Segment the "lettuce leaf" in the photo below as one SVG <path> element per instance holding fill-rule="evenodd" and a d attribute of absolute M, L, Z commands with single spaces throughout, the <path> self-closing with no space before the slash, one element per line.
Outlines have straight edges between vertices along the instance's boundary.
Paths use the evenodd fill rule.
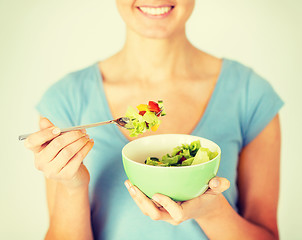
<path fill-rule="evenodd" d="M 166 154 L 160 159 L 156 158 L 157 162 L 155 162 L 151 161 L 153 157 L 150 157 L 146 159 L 145 163 L 150 165 L 167 167 L 168 166 L 172 167 L 173 166 L 187 166 L 199 164 L 206 162 L 214 158 L 218 155 L 217 151 L 213 152 L 211 151 L 207 148 L 201 147 L 201 144 L 199 140 L 195 141 L 194 141 L 190 144 L 183 144 L 180 146 L 175 147 L 172 151 L 171 154 Z"/>
<path fill-rule="evenodd" d="M 155 131 L 160 123 L 160 121 L 156 115 L 155 112 L 149 111 L 150 110 L 146 109 L 144 115 L 139 114 L 136 109 L 132 108 L 134 107 L 129 106 L 126 112 L 125 117 L 129 117 L 132 127 L 133 125 L 133 129 L 129 129 L 130 133 L 130 137 L 135 137 L 145 132 L 150 129 L 154 130 Z"/>

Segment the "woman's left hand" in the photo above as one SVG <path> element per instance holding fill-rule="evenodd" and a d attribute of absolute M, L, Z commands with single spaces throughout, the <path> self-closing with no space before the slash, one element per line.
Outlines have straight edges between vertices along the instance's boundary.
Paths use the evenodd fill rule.
<path fill-rule="evenodd" d="M 125 181 L 125 185 L 127 188 L 131 196 L 143 213 L 149 217 L 154 220 L 163 220 L 172 224 L 177 225 L 188 219 L 193 219 L 197 220 L 203 218 L 208 218 L 213 216 L 218 215 L 226 201 L 221 193 L 228 189 L 231 183 L 225 178 L 215 177 L 210 180 L 209 185 L 209 189 L 203 194 L 197 197 L 187 201 L 181 202 L 176 202 L 164 195 L 160 194 L 156 194 L 150 199 L 128 180 Z"/>

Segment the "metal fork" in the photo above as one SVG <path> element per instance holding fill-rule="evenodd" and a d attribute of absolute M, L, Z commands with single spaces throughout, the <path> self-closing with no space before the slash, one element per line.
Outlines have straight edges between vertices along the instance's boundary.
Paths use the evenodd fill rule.
<path fill-rule="evenodd" d="M 113 123 L 121 127 L 128 129 L 134 129 L 134 127 L 131 120 L 127 117 L 122 117 L 112 120 L 94 123 L 93 124 L 81 125 L 67 128 L 61 129 L 61 133 L 67 132 L 69 131 L 78 130 L 95 127 L 103 125 L 111 124 Z M 20 141 L 23 140 L 25 140 L 28 136 L 32 134 L 33 133 L 28 133 L 30 134 L 25 134 L 21 135 L 18 137 Z M 160 116 L 161 112 L 162 114 L 163 109 L 156 114 L 156 116 Z"/>
<path fill-rule="evenodd" d="M 61 129 L 61 133 L 67 132 L 69 131 L 78 130 L 95 127 L 103 125 L 111 124 L 113 123 L 121 127 L 128 129 L 133 129 L 134 127 L 132 124 L 131 120 L 127 117 L 120 117 L 120 118 L 112 120 L 100 122 L 94 123 L 93 124 L 81 125 L 67 128 Z M 30 134 L 24 134 L 19 136 L 19 140 L 25 140 L 28 136 L 32 134 L 33 133 L 28 133 Z"/>

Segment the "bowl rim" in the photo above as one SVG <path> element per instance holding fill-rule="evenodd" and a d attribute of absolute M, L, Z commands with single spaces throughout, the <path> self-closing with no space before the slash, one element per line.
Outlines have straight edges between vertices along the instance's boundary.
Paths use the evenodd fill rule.
<path fill-rule="evenodd" d="M 122 150 L 122 154 L 123 162 L 125 158 L 126 160 L 141 166 L 149 167 L 153 168 L 164 169 L 177 169 L 192 168 L 208 164 L 211 162 L 215 161 L 219 157 L 221 157 L 221 149 L 218 144 L 213 141 L 209 139 L 194 135 L 188 134 L 155 134 L 157 135 L 152 135 L 139 138 L 131 141 L 124 146 Z M 187 166 L 182 166 L 166 167 L 149 165 L 142 163 L 137 162 L 126 157 L 125 153 L 125 149 L 127 145 L 136 141 L 138 141 L 142 139 L 155 137 L 162 136 L 164 135 L 183 136 L 190 136 L 195 137 L 201 139 L 203 139 L 212 143 L 218 148 L 218 155 L 214 158 L 206 162 L 198 164 Z"/>

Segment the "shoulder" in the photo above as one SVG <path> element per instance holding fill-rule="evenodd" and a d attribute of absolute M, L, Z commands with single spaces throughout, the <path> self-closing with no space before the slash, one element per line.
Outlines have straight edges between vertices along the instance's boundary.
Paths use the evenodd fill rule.
<path fill-rule="evenodd" d="M 94 64 L 76 71 L 71 72 L 67 74 L 58 80 L 49 87 L 44 94 L 44 98 L 53 99 L 62 103 L 77 104 L 75 103 L 79 102 L 89 94 L 90 90 L 96 86 L 99 78 L 97 70 L 97 66 L 98 65 Z"/>
<path fill-rule="evenodd" d="M 222 76 L 224 83 L 225 87 L 228 87 L 235 91 L 239 92 L 241 97 L 245 97 L 243 98 L 254 96 L 259 98 L 262 94 L 268 94 L 274 92 L 274 90 L 270 82 L 265 78 L 258 73 L 251 67 L 234 60 L 224 59 L 223 69 Z"/>
<path fill-rule="evenodd" d="M 237 90 L 238 95 L 235 94 L 231 96 L 237 96 L 237 100 L 240 111 L 241 127 L 244 140 L 243 144 L 245 145 L 252 141 L 257 136 L 279 111 L 283 104 L 282 100 L 275 90 L 270 82 L 252 69 L 252 68 L 233 60 L 226 60 L 226 80 L 232 87 L 234 94 Z"/>
<path fill-rule="evenodd" d="M 75 89 L 83 90 L 83 87 L 88 86 L 94 83 L 97 78 L 98 78 L 96 68 L 97 64 L 93 64 L 89 66 L 76 71 L 71 72 L 67 74 L 60 79 L 51 86 L 50 89 L 57 90 L 65 90 L 63 91 L 70 90 L 77 90 Z"/>
<path fill-rule="evenodd" d="M 227 67 L 226 74 L 227 80 L 234 83 L 238 87 L 244 88 L 244 91 L 241 93 L 249 100 L 254 98 L 260 101 L 263 95 L 272 95 L 276 94 L 274 89 L 271 83 L 267 79 L 263 77 L 252 68 L 241 63 L 233 60 L 225 59 Z"/>
<path fill-rule="evenodd" d="M 229 80 L 232 80 L 238 83 L 239 82 L 244 83 L 246 84 L 250 79 L 251 78 L 261 78 L 252 68 L 246 65 L 234 60 L 229 59 L 225 59 L 223 60 L 224 64 L 224 71 L 225 69 L 226 76 L 230 78 Z M 262 80 L 264 80 L 263 77 Z"/>
<path fill-rule="evenodd" d="M 95 89 L 99 78 L 97 74 L 96 68 L 96 64 L 95 64 L 73 72 L 69 73 L 53 84 L 47 89 L 40 100 L 36 106 L 36 108 L 41 115 L 47 117 L 54 123 L 59 126 L 68 126 L 77 124 L 80 118 L 83 107 L 86 103 L 87 96 L 91 93 L 91 89 Z"/>

